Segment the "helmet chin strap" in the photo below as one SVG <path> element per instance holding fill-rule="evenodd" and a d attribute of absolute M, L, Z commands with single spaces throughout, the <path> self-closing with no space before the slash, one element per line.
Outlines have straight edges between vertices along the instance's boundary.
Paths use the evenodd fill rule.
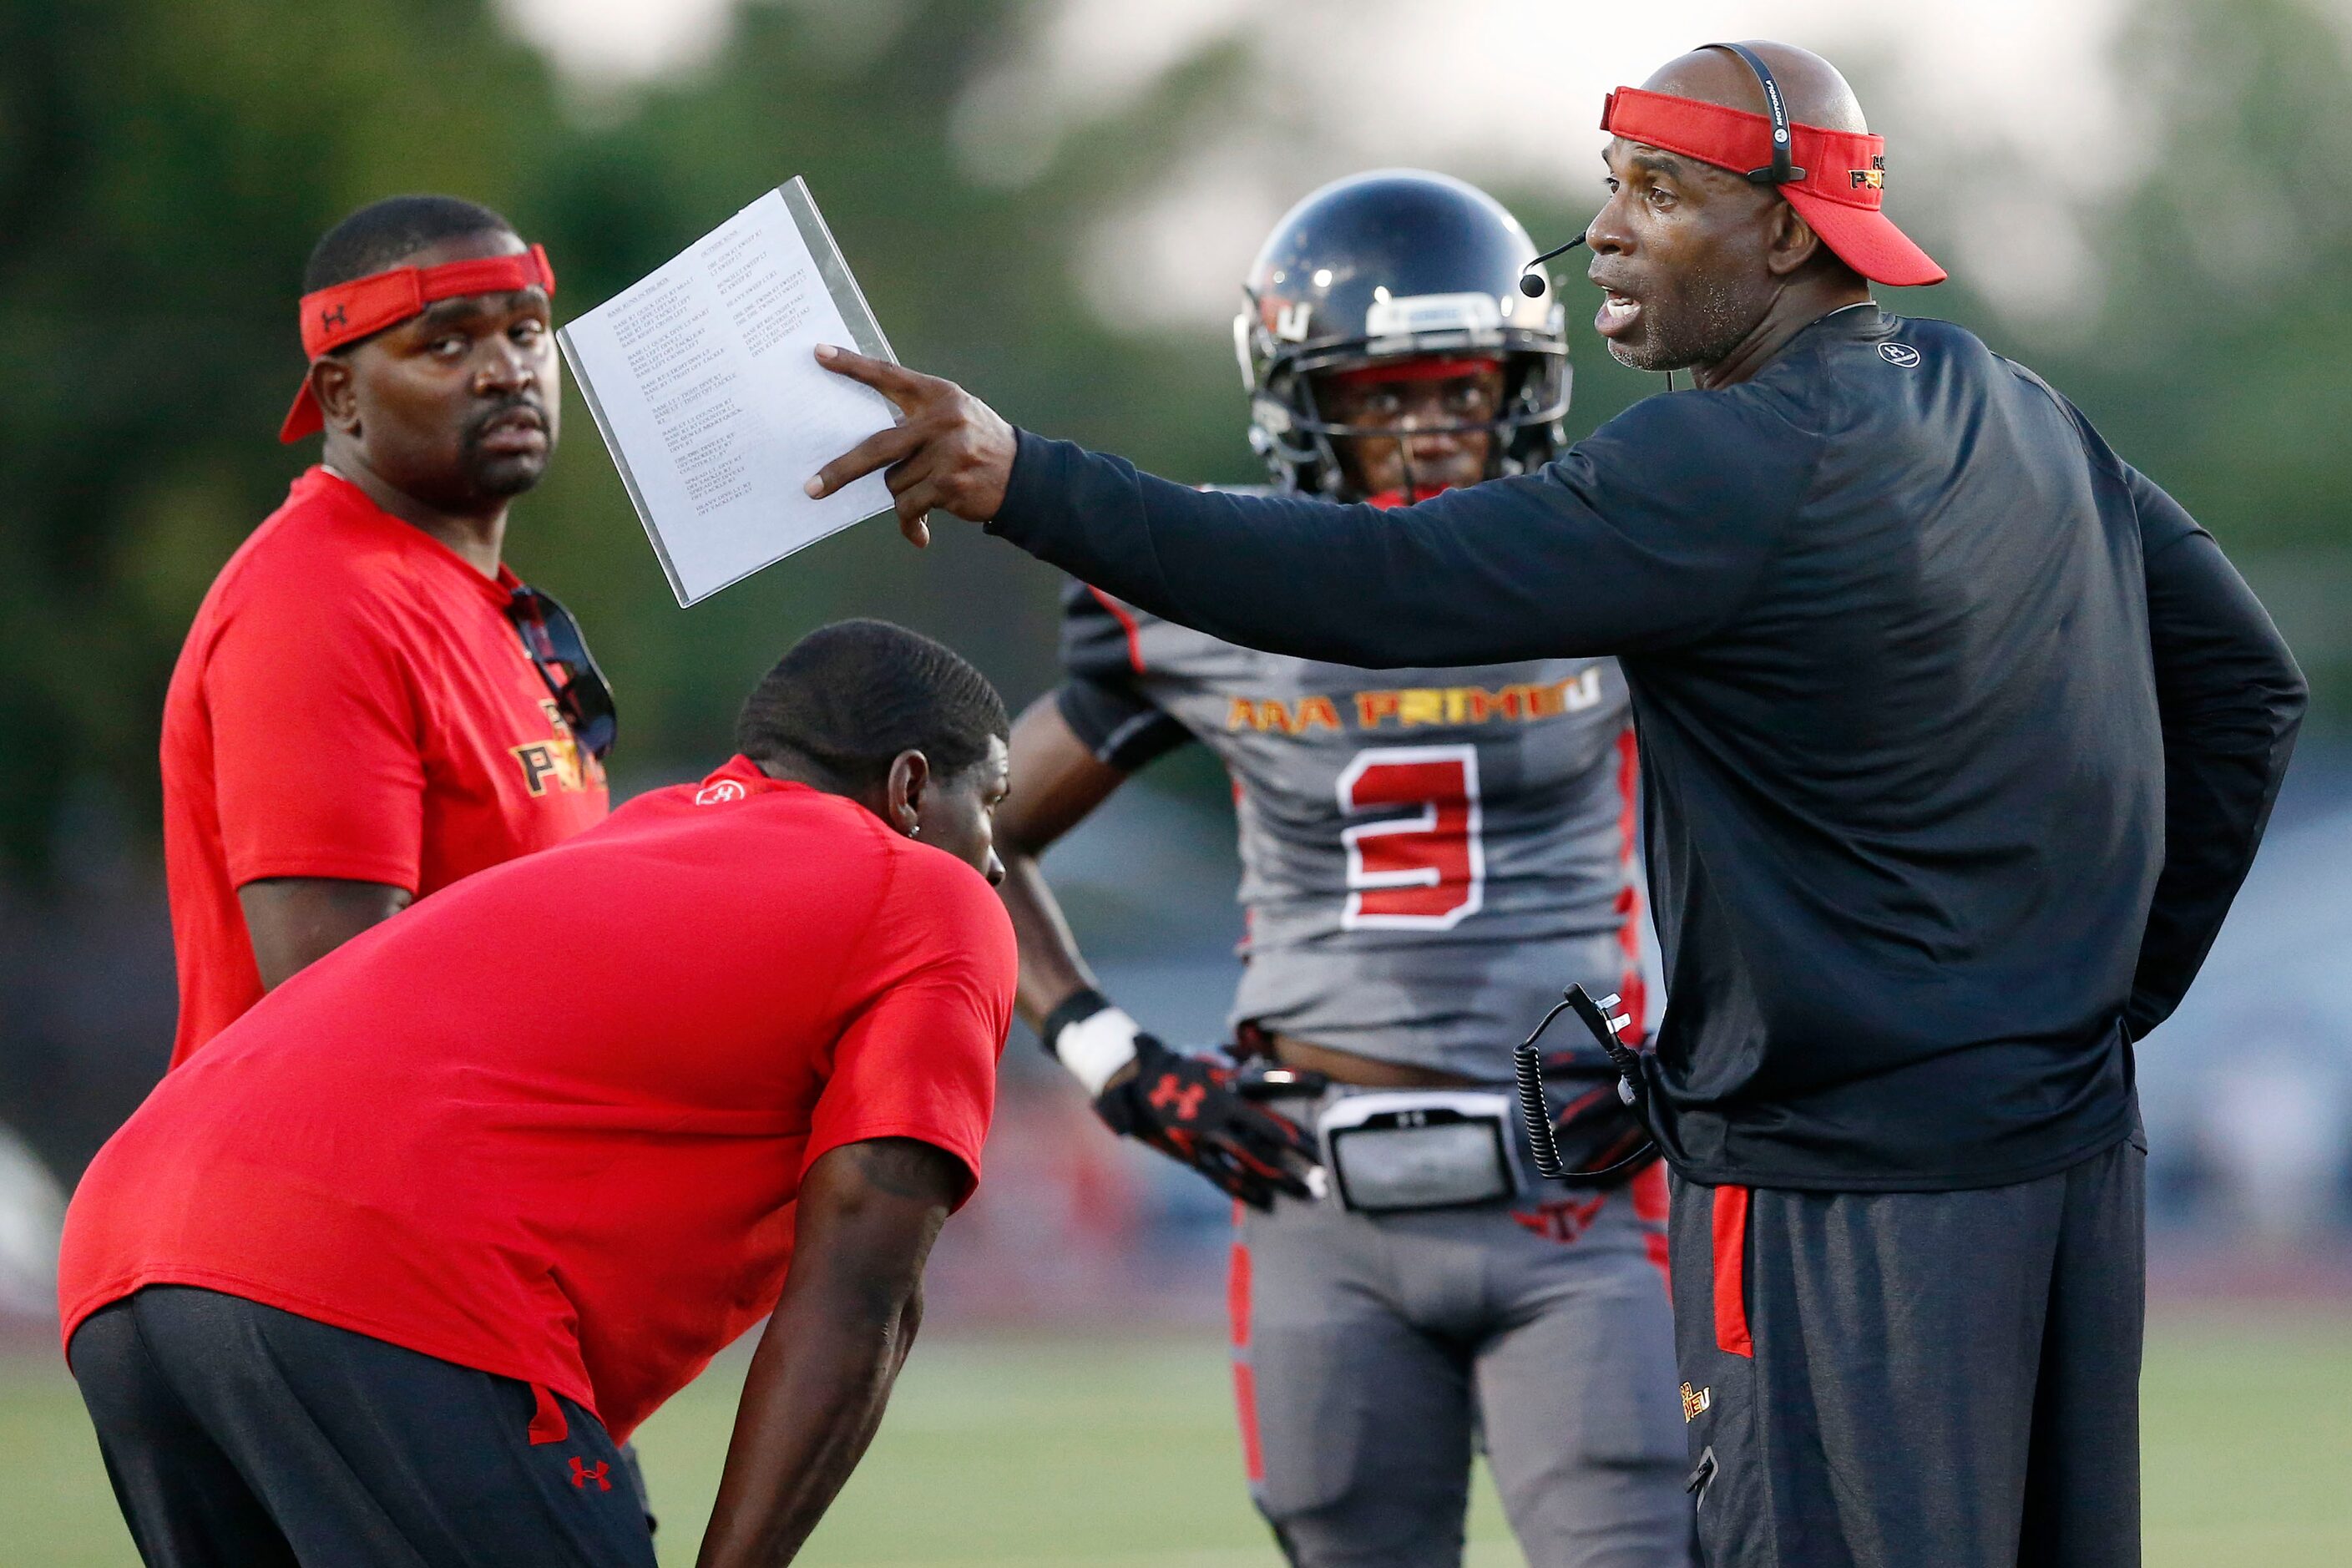
<path fill-rule="evenodd" d="M 1323 492 L 1326 497 L 1336 500 L 1339 488 L 1345 483 L 1345 465 L 1335 442 L 1318 428 L 1310 434 L 1318 456 L 1322 474 L 1316 488 Z M 1300 376 L 1298 385 L 1298 395 L 1311 418 L 1318 426 L 1324 423 L 1311 377 Z"/>

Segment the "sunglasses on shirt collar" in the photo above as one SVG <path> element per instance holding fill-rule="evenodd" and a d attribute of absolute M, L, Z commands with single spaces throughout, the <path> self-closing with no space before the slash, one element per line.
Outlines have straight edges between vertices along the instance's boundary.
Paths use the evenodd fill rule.
<path fill-rule="evenodd" d="M 576 741 L 601 762 L 616 738 L 617 716 L 611 688 L 587 647 L 575 617 L 551 595 L 527 585 L 517 585 L 505 607 L 507 616 L 517 627 L 527 652 Z"/>

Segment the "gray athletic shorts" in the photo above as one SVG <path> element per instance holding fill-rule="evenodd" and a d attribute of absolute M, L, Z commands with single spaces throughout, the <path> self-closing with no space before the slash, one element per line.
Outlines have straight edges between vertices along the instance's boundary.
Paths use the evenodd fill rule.
<path fill-rule="evenodd" d="M 1681 1373 L 1703 1558 L 1711 1568 L 2126 1568 L 2140 1563 L 2137 1398 L 2144 1305 L 2144 1145 L 2135 1137 L 2051 1176 L 1992 1188 L 1927 1193 L 1810 1193 L 1675 1183 L 1673 1222 Z"/>
<path fill-rule="evenodd" d="M 1541 1182 L 1513 1202 L 1378 1216 L 1281 1198 L 1271 1214 L 1239 1210 L 1230 1295 L 1236 1394 L 1251 1492 L 1291 1562 L 1302 1568 L 1448 1568 L 1461 1562 L 1472 1450 L 1481 1437 L 1509 1521 L 1531 1568 L 1684 1568 L 1691 1528 L 1667 1294 L 1664 1173 L 1657 1166 L 1610 1193 Z M 1277 1108 L 1310 1121 L 1315 1106 L 1295 1101 Z"/>

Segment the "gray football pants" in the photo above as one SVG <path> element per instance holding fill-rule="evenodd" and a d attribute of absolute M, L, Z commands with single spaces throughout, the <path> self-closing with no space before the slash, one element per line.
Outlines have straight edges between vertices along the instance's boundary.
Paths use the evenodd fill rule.
<path fill-rule="evenodd" d="M 1546 1184 L 1514 1203 L 1377 1216 L 1282 1198 L 1271 1214 L 1240 1211 L 1230 1288 L 1236 1395 L 1253 1498 L 1298 1568 L 1452 1568 L 1461 1561 L 1473 1445 L 1481 1435 L 1505 1509 L 1530 1568 L 1684 1568 L 1692 1531 L 1665 1277 L 1664 1173 L 1656 1168 L 1608 1194 Z"/>

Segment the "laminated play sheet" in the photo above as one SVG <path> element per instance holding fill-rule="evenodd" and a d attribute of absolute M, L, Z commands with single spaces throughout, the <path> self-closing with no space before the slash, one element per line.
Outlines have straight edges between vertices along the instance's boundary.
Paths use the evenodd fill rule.
<path fill-rule="evenodd" d="M 894 362 L 895 357 L 800 177 L 754 202 L 646 279 L 561 329 L 559 341 L 679 604 L 688 605 L 835 531 L 890 509 L 893 500 L 879 472 L 815 500 L 802 487 L 824 464 L 896 422 L 895 410 L 877 392 L 820 367 L 813 350 L 827 342 Z"/>

